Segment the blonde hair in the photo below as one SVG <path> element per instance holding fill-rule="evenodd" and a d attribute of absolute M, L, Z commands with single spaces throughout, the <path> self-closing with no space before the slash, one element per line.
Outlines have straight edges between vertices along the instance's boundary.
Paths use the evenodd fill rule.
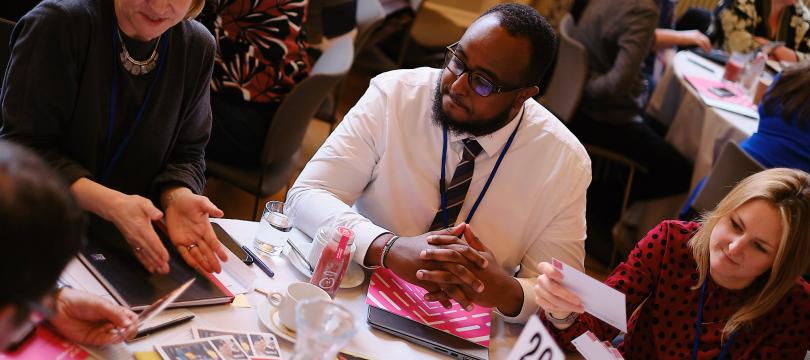
<path fill-rule="evenodd" d="M 718 204 L 714 210 L 703 215 L 700 221 L 702 226 L 688 242 L 697 263 L 699 277 L 693 289 L 697 289 L 707 280 L 710 264 L 709 250 L 711 233 L 719 221 L 744 204 L 753 200 L 764 200 L 775 207 L 781 219 L 782 234 L 771 269 L 759 276 L 744 292 L 741 299 L 741 306 L 726 322 L 722 335 L 724 339 L 736 330 L 767 314 L 789 291 L 808 268 L 810 264 L 810 175 L 800 170 L 781 168 L 774 168 L 749 176 L 734 187 L 728 195 Z"/>
<path fill-rule="evenodd" d="M 184 20 L 188 20 L 196 18 L 202 11 L 205 5 L 206 0 L 192 0 L 192 2 L 188 11 L 184 18 Z"/>

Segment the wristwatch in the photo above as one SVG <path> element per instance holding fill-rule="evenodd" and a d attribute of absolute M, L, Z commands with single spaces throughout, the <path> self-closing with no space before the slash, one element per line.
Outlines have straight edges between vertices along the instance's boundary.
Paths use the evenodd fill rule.
<path fill-rule="evenodd" d="M 545 311 L 545 315 L 547 320 L 553 324 L 560 325 L 569 325 L 573 324 L 576 319 L 580 314 L 576 312 L 572 312 L 567 316 L 561 319 L 554 317 L 549 311 Z"/>

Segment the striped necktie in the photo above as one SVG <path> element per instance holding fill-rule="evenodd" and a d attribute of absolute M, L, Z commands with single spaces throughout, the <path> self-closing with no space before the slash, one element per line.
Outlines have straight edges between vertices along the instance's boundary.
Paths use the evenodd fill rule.
<path fill-rule="evenodd" d="M 470 137 L 461 141 L 464 143 L 464 151 L 461 160 L 456 168 L 452 179 L 446 190 L 446 208 L 449 225 L 453 225 L 456 221 L 459 214 L 464 203 L 474 171 L 475 159 L 478 154 L 483 150 L 478 142 Z M 439 209 L 430 227 L 430 231 L 442 229 L 445 227 L 444 217 L 442 213 L 442 209 Z"/>

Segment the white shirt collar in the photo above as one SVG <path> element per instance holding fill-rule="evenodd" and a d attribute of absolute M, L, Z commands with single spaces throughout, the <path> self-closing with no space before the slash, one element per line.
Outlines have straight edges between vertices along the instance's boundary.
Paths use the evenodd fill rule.
<path fill-rule="evenodd" d="M 518 125 L 519 120 L 525 110 L 525 105 L 522 105 L 520 110 L 512 119 L 509 123 L 500 129 L 492 133 L 482 136 L 476 137 L 466 133 L 462 133 L 450 132 L 448 136 L 448 142 L 453 143 L 460 142 L 464 139 L 471 137 L 478 141 L 478 142 L 489 157 L 497 155 L 503 147 L 511 134 Z"/>

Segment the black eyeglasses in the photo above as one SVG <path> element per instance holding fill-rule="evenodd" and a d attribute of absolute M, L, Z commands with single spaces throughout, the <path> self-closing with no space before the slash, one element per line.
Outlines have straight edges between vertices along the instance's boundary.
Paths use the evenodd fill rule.
<path fill-rule="evenodd" d="M 470 71 L 465 62 L 459 58 L 454 49 L 459 44 L 457 42 L 448 46 L 445 53 L 445 66 L 454 76 L 459 77 L 466 72 L 468 72 L 468 84 L 473 91 L 480 96 L 485 97 L 495 93 L 514 91 L 525 87 L 526 86 L 510 86 L 496 85 L 483 74 L 476 71 Z"/>

